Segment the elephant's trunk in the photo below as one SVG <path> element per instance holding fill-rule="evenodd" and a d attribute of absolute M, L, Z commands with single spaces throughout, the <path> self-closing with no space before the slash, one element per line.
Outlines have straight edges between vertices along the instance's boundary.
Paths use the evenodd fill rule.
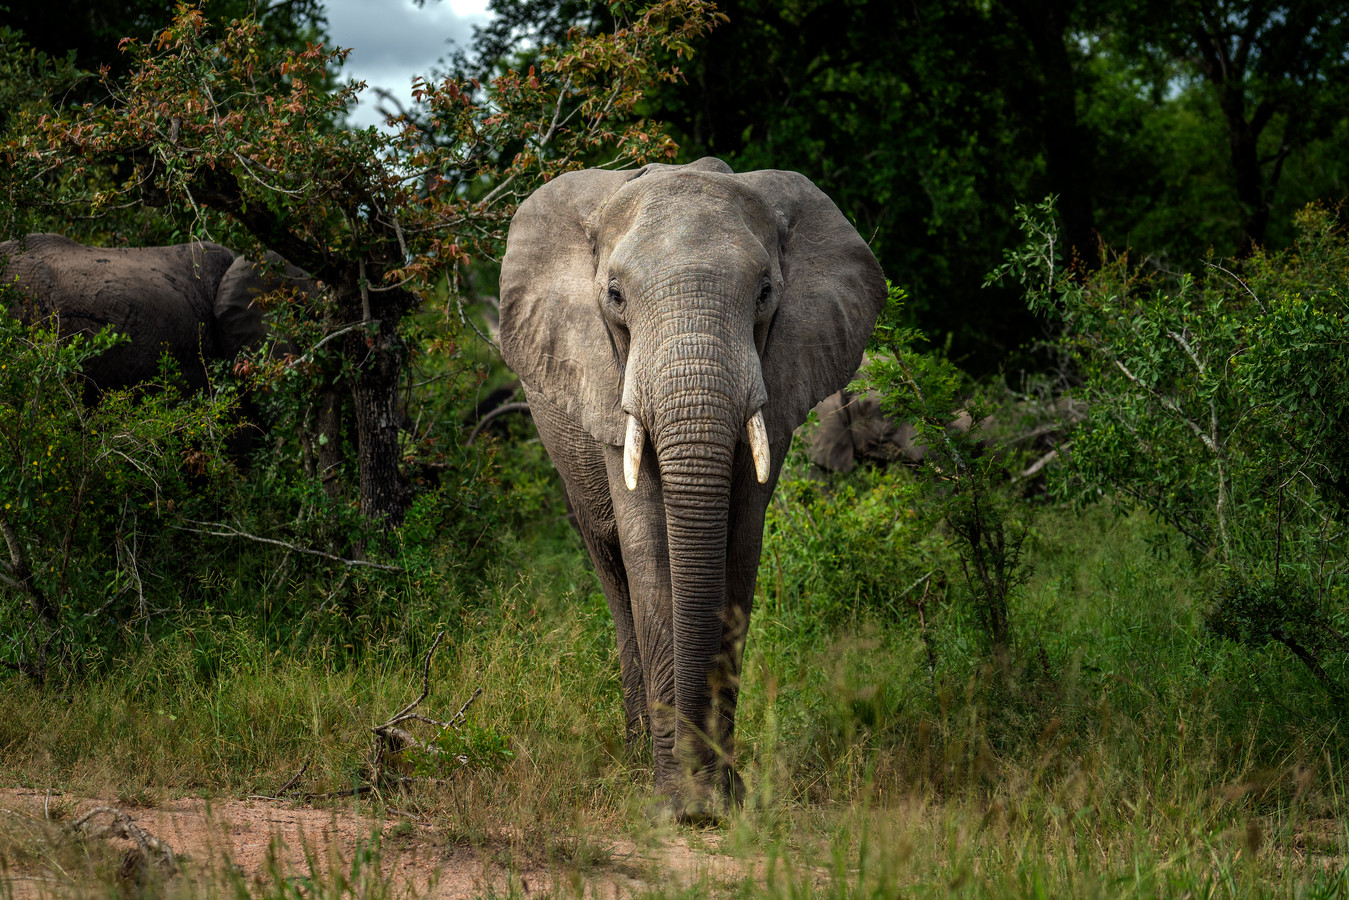
<path fill-rule="evenodd" d="M 657 368 L 655 399 L 648 415 L 653 447 L 657 455 L 665 509 L 672 595 L 676 701 L 675 746 L 681 764 L 706 785 L 728 764 L 732 750 L 713 699 L 720 695 L 724 673 L 719 670 L 727 592 L 726 580 L 728 527 L 735 454 L 740 441 L 753 442 L 754 427 L 749 425 L 763 403 L 762 377 L 756 355 L 743 353 L 739 356 L 723 355 L 720 359 L 746 360 L 736 366 L 673 355 L 665 366 Z M 767 441 L 763 440 L 763 470 L 767 472 Z"/>
<path fill-rule="evenodd" d="M 717 739 L 711 702 L 714 667 L 721 647 L 726 588 L 726 561 L 733 438 L 714 422 L 691 423 L 665 431 L 657 449 L 665 507 L 672 595 L 677 713 L 675 736 L 677 754 L 685 768 L 700 772 L 713 760 Z"/>

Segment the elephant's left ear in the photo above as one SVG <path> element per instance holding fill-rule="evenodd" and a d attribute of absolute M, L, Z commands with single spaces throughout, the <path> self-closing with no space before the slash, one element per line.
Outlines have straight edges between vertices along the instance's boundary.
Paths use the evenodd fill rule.
<path fill-rule="evenodd" d="M 887 297 L 886 282 L 870 248 L 833 202 L 806 177 L 795 172 L 767 170 L 736 175 L 779 210 L 783 221 L 781 256 L 783 287 L 763 355 L 762 366 L 768 401 L 764 412 L 771 441 L 790 435 L 817 403 L 845 386 L 858 370 L 865 346 Z"/>

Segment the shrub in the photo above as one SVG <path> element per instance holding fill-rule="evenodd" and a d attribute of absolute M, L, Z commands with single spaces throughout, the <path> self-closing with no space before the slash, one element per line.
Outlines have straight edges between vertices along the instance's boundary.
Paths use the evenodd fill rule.
<path fill-rule="evenodd" d="M 1280 645 L 1342 703 L 1346 695 L 1346 561 L 1342 540 L 1349 504 L 1349 341 L 1349 248 L 1330 211 L 1310 206 L 1297 216 L 1298 241 L 1286 252 L 1257 251 L 1244 261 L 1209 260 L 1202 275 L 1169 281 L 1138 269 L 1125 254 L 1114 256 L 1089 278 L 1064 277 L 1049 203 L 1017 210 L 1027 240 L 996 273 L 1021 279 L 1032 308 L 1057 320 L 1063 329 L 1062 346 L 1082 379 L 1077 392 L 1090 411 L 1073 439 L 1066 492 L 1086 501 L 1106 492 L 1152 511 L 1184 534 L 1193 552 L 1217 571 L 1208 623 L 1215 634 L 1253 649 Z"/>
<path fill-rule="evenodd" d="M 921 487 L 910 472 L 901 467 L 878 469 L 860 468 L 849 477 L 826 481 L 811 479 L 803 462 L 789 459 L 789 468 L 779 484 L 767 513 L 760 581 L 774 615 L 797 619 L 811 627 L 843 624 L 874 617 L 894 621 L 919 610 L 931 584 L 950 562 L 945 540 L 935 532 L 922 510 Z"/>
<path fill-rule="evenodd" d="M 173 542 L 178 534 L 168 527 L 210 492 L 199 490 L 229 469 L 220 447 L 233 400 L 229 395 L 182 397 L 167 366 L 158 382 L 133 392 L 109 392 L 94 406 L 84 405 L 81 367 L 87 360 L 122 340 L 106 331 L 94 336 L 60 337 L 54 321 L 27 327 L 6 315 L 0 315 L 0 528 L 7 552 L 0 566 L 0 662 L 42 680 L 53 661 L 77 662 L 96 654 L 112 632 L 150 624 L 162 609 L 177 601 L 175 580 L 155 577 L 156 563 L 177 558 Z M 0 308 L 9 306 L 0 292 Z"/>
<path fill-rule="evenodd" d="M 882 410 L 894 420 L 912 422 L 916 441 L 928 449 L 922 466 L 925 501 L 933 507 L 935 518 L 943 521 L 957 553 L 975 615 L 989 647 L 998 656 L 1010 649 L 1009 599 L 1029 574 L 1022 562 L 1022 551 L 1030 528 L 1030 508 L 1007 495 L 1002 448 L 983 446 L 983 424 L 996 405 L 951 362 L 939 354 L 917 350 L 926 340 L 920 331 L 902 324 L 904 292 L 892 286 L 886 309 L 868 346 L 873 356 L 858 380 L 863 387 L 878 391 Z M 969 428 L 952 428 L 953 420 L 968 416 Z"/>

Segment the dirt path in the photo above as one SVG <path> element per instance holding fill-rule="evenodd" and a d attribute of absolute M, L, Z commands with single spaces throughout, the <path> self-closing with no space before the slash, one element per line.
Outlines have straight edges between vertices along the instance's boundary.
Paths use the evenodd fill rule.
<path fill-rule="evenodd" d="M 626 837 L 604 840 L 602 859 L 581 869 L 560 864 L 523 863 L 504 850 L 510 846 L 506 835 L 498 845 L 475 847 L 449 845 L 431 825 L 408 818 L 373 819 L 368 805 L 354 803 L 340 808 L 323 808 L 260 800 L 221 800 L 179 799 L 150 808 L 125 808 L 136 824 L 184 857 L 187 877 L 220 878 L 229 866 L 249 885 L 266 883 L 278 876 L 290 878 L 337 872 L 350 876 L 356 850 L 374 834 L 380 834 L 380 876 L 393 887 L 393 895 L 439 898 L 469 898 L 492 892 L 496 894 L 548 892 L 564 886 L 583 887 L 585 896 L 625 898 L 643 890 L 711 878 L 714 883 L 738 882 L 753 866 L 718 851 L 719 835 L 698 836 L 692 847 L 689 838 L 673 835 L 653 846 L 640 848 Z M 33 841 L 51 840 L 56 831 L 43 816 L 55 805 L 66 822 L 98 806 L 118 804 L 92 799 L 76 800 L 23 789 L 0 789 L 0 813 L 6 813 L 12 843 L 16 823 L 27 823 Z M 70 880 L 60 878 L 39 852 L 27 852 L 25 861 L 0 874 L 0 896 L 19 898 L 60 895 Z M 131 841 L 117 840 L 129 850 Z"/>

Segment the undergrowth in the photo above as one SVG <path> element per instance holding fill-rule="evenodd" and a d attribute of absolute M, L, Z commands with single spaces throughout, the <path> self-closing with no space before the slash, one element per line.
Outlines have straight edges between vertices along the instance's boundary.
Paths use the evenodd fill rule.
<path fill-rule="evenodd" d="M 746 656 L 736 752 L 750 792 L 744 809 L 720 829 L 719 850 L 746 861 L 743 878 L 707 877 L 681 887 L 656 878 L 661 895 L 887 896 L 948 891 L 965 896 L 1118 896 L 1196 893 L 1241 896 L 1344 896 L 1343 730 L 1312 679 L 1289 684 L 1287 662 L 1239 651 L 1205 632 L 1204 592 L 1178 539 L 1143 513 L 1122 515 L 1104 505 L 1081 513 L 1047 509 L 1029 537 L 1034 576 L 1012 605 L 1014 663 L 991 665 L 967 606 L 936 603 L 923 616 L 858 606 L 824 625 L 782 585 L 767 554 Z M 0 697 L 0 775 L 7 783 L 142 806 L 180 795 L 236 796 L 273 791 L 308 761 L 305 790 L 335 792 L 368 777 L 372 727 L 418 694 L 428 638 L 359 652 L 330 640 L 300 648 L 236 618 L 203 616 L 197 622 L 63 693 L 12 679 Z M 649 751 L 624 745 L 621 694 L 607 608 L 576 540 L 560 518 L 529 542 L 505 540 L 481 594 L 444 607 L 461 612 L 450 645 L 433 659 L 426 709 L 452 713 L 481 685 L 472 720 L 509 740 L 513 756 L 498 770 L 471 771 L 379 799 L 432 823 L 438 848 L 468 847 L 508 867 L 562 867 L 581 885 L 604 875 L 619 836 L 646 847 L 675 836 L 698 845 L 705 833 L 654 825 L 647 812 Z M 0 850 L 10 868 L 30 865 L 12 837 Z M 854 477 L 854 496 L 875 474 Z"/>

